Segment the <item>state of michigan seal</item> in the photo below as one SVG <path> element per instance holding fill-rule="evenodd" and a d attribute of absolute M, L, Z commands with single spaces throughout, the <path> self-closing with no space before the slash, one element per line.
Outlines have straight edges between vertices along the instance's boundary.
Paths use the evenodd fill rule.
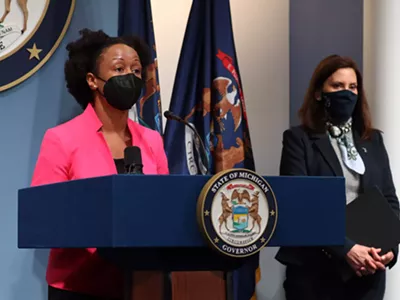
<path fill-rule="evenodd" d="M 276 200 L 273 192 L 267 181 L 256 173 L 246 169 L 231 169 L 219 173 L 213 176 L 204 187 L 198 199 L 197 214 L 199 224 L 202 232 L 212 247 L 226 255 L 239 258 L 250 256 L 260 251 L 268 243 L 274 232 L 278 217 Z"/>
<path fill-rule="evenodd" d="M 46 63 L 59 45 L 66 32 L 71 21 L 75 5 L 75 0 L 0 0 L 0 91 L 10 88 L 22 82 L 31 76 L 42 66 Z"/>

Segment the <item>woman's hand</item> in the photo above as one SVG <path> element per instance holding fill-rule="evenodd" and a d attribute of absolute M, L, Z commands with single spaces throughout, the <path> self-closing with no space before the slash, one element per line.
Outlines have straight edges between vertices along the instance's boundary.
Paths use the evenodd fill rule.
<path fill-rule="evenodd" d="M 380 261 L 381 261 L 382 264 L 386 266 L 388 264 L 394 259 L 394 253 L 391 251 L 390 251 L 384 255 L 380 256 L 379 254 L 381 250 L 382 249 L 378 249 L 372 248 L 370 250 L 370 254 L 375 260 Z"/>
<path fill-rule="evenodd" d="M 385 265 L 382 262 L 382 258 L 377 254 L 382 250 L 380 249 L 371 248 L 356 244 L 346 255 L 346 259 L 349 264 L 359 277 L 366 275 L 373 274 L 379 269 L 385 269 Z"/>
<path fill-rule="evenodd" d="M 390 251 L 384 255 L 380 256 L 382 264 L 386 265 L 385 266 L 389 264 L 394 258 L 394 253 L 391 251 Z"/>

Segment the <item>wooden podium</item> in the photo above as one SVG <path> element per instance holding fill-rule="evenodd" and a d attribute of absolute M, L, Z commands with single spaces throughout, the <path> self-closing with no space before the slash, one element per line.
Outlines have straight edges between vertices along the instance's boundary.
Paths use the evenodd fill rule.
<path fill-rule="evenodd" d="M 158 284 L 158 289 L 154 288 L 154 297 L 163 297 L 165 290 L 161 287 L 168 273 L 172 272 L 172 289 L 173 299 L 184 300 L 188 291 L 194 289 L 203 290 L 211 287 L 185 280 L 185 276 L 179 279 L 179 271 L 214 271 L 223 274 L 236 269 L 246 262 L 245 258 L 240 259 L 224 256 L 209 247 L 199 230 L 196 218 L 196 210 L 197 200 L 200 192 L 211 176 L 157 175 L 113 175 L 20 189 L 18 193 L 18 247 L 27 249 L 46 248 L 97 248 L 100 255 L 125 269 L 129 273 L 134 272 L 133 280 L 133 294 L 140 293 L 142 286 Z M 273 189 L 278 204 L 279 216 L 273 237 L 267 246 L 320 246 L 343 245 L 345 233 L 345 197 L 344 178 L 332 177 L 278 177 L 264 177 Z M 226 299 L 226 293 L 219 293 L 216 299 Z M 128 283 L 126 290 L 131 292 L 132 288 Z M 218 274 L 216 278 L 224 279 Z"/>

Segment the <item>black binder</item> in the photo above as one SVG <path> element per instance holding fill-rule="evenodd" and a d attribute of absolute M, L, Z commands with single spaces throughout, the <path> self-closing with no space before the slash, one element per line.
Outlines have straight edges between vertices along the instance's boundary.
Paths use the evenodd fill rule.
<path fill-rule="evenodd" d="M 386 199 L 377 187 L 374 187 L 367 190 L 355 200 L 347 205 L 346 212 L 346 236 L 357 244 L 383 249 L 380 253 L 382 255 L 395 248 L 400 244 L 400 219 L 393 210 Z"/>

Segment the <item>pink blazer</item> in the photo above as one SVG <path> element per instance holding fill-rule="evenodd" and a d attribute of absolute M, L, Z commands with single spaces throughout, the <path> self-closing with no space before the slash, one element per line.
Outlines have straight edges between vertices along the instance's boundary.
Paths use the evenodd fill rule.
<path fill-rule="evenodd" d="M 32 180 L 32 186 L 41 185 L 71 180 L 108 175 L 117 174 L 116 166 L 110 151 L 100 130 L 102 125 L 92 106 L 88 106 L 82 114 L 63 124 L 47 130 L 44 136 Z M 123 289 L 123 277 L 119 270 L 98 256 L 94 247 L 89 249 L 51 249 L 46 277 L 48 284 L 57 288 L 106 297 L 121 297 Z M 132 136 L 133 145 L 138 146 L 141 150 L 144 174 L 169 174 L 166 155 L 164 151 L 162 139 L 158 132 L 149 129 L 129 120 L 128 126 Z"/>

